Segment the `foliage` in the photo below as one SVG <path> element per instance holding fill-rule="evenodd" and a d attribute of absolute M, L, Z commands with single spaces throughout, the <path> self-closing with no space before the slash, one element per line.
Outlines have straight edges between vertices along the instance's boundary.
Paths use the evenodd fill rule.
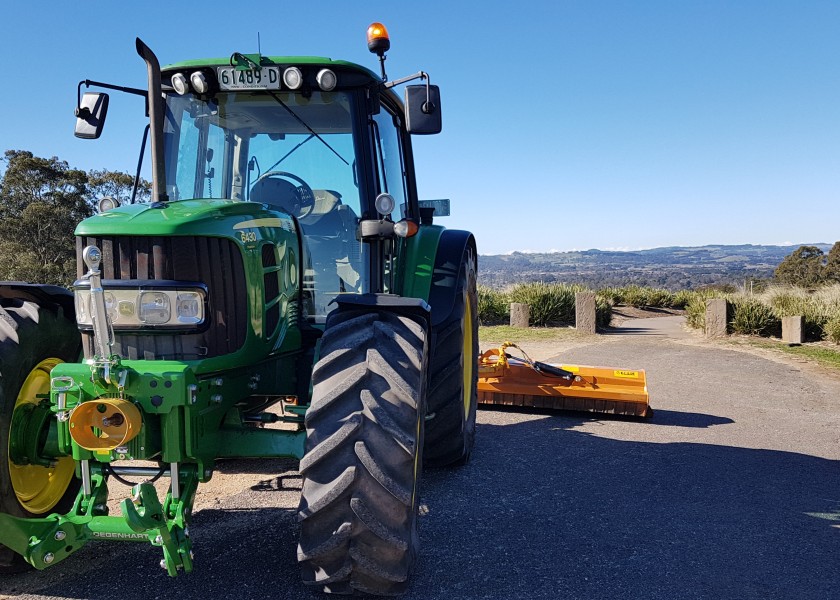
<path fill-rule="evenodd" d="M 690 292 L 689 296 L 685 304 L 685 308 L 686 324 L 692 328 L 704 330 L 705 326 L 706 301 L 711 298 L 715 298 L 722 297 L 726 298 L 728 294 L 718 290 L 709 287 L 701 290 Z"/>
<path fill-rule="evenodd" d="M 30 152 L 9 150 L 5 154 L 6 169 L 0 182 L 0 239 L 4 240 L 0 260 L 0 279 L 25 280 L 46 283 L 67 284 L 75 272 L 75 244 L 73 234 L 76 224 L 93 212 L 87 198 L 87 177 L 86 172 L 70 168 L 68 164 L 54 157 L 48 159 L 36 157 Z"/>
<path fill-rule="evenodd" d="M 672 308 L 685 309 L 688 304 L 691 300 L 697 293 L 690 290 L 679 290 L 673 294 Z"/>
<path fill-rule="evenodd" d="M 603 329 L 609 327 L 612 319 L 612 304 L 607 298 L 599 293 L 596 296 L 596 328 Z"/>
<path fill-rule="evenodd" d="M 838 314 L 828 320 L 824 327 L 825 340 L 826 339 L 840 345 L 840 314 Z"/>
<path fill-rule="evenodd" d="M 632 285 L 623 287 L 621 303 L 638 308 L 646 307 L 646 297 L 643 287 Z"/>
<path fill-rule="evenodd" d="M 541 327 L 574 324 L 575 320 L 575 292 L 585 291 L 584 286 L 569 284 L 561 284 L 531 283 L 517 285 L 510 289 L 508 296 L 511 302 L 528 304 L 529 308 L 530 322 L 533 326 Z"/>
<path fill-rule="evenodd" d="M 823 293 L 814 293 L 802 288 L 786 286 L 774 286 L 759 296 L 765 303 L 772 307 L 775 316 L 779 319 L 790 316 L 803 316 L 803 334 L 806 340 L 817 340 L 823 338 L 823 328 L 832 315 L 840 312 L 840 302 L 834 303 L 830 302 L 830 291 Z"/>
<path fill-rule="evenodd" d="M 831 248 L 826 257 L 826 263 L 824 267 L 824 281 L 827 283 L 840 283 L 840 241 L 837 241 Z"/>
<path fill-rule="evenodd" d="M 521 284 L 504 291 L 497 291 L 485 286 L 478 286 L 478 306 L 480 322 L 483 326 L 505 324 L 509 321 L 509 306 L 511 302 L 522 303 L 529 305 L 529 321 L 532 326 L 539 327 L 575 325 L 575 293 L 587 290 L 583 286 L 575 285 L 535 283 L 537 284 Z M 608 326 L 611 316 L 611 306 L 606 297 L 596 296 L 596 324 L 600 327 Z"/>
<path fill-rule="evenodd" d="M 754 297 L 746 296 L 737 296 L 732 299 L 732 317 L 730 324 L 733 332 L 746 335 L 763 335 L 778 331 L 780 324 L 771 307 Z"/>
<path fill-rule="evenodd" d="M 830 251 L 830 263 L 823 251 L 815 246 L 802 246 L 789 255 L 785 257 L 775 270 L 774 277 L 779 283 L 797 286 L 812 288 L 831 281 L 840 281 L 840 248 L 836 242 Z"/>
<path fill-rule="evenodd" d="M 613 305 L 619 304 L 623 304 L 639 308 L 651 307 L 654 308 L 665 308 L 675 306 L 675 293 L 662 288 L 656 288 L 645 286 L 630 285 L 619 287 L 606 287 L 598 292 Z"/>
<path fill-rule="evenodd" d="M 614 306 L 624 302 L 624 292 L 625 288 L 621 287 L 609 286 L 603 288 L 598 291 L 599 295 L 612 305 Z"/>
<path fill-rule="evenodd" d="M 94 200 L 98 200 L 105 197 L 110 197 L 116 199 L 122 204 L 127 204 L 131 202 L 132 193 L 134 185 L 134 176 L 124 172 L 104 170 L 93 170 L 88 173 L 88 184 L 89 192 L 88 197 Z M 135 202 L 148 202 L 151 197 L 151 182 L 141 179 L 139 183 Z"/>
<path fill-rule="evenodd" d="M 706 298 L 698 294 L 693 297 L 686 305 L 685 308 L 686 324 L 691 328 L 704 330 L 705 326 Z"/>
<path fill-rule="evenodd" d="M 509 300 L 504 292 L 497 291 L 485 286 L 480 285 L 477 289 L 478 301 L 478 316 L 481 326 L 505 324 L 509 322 Z"/>
<path fill-rule="evenodd" d="M 15 280 L 68 285 L 76 278 L 74 229 L 80 221 L 93 214 L 94 201 L 101 195 L 106 194 L 125 200 L 130 194 L 133 178 L 123 173 L 107 171 L 93 171 L 89 173 L 73 168 L 56 157 L 48 158 L 36 157 L 29 151 L 7 150 L 2 161 L 7 164 L 0 180 L 0 252 L 0 280 Z M 148 196 L 149 183 L 142 181 L 141 190 Z"/>

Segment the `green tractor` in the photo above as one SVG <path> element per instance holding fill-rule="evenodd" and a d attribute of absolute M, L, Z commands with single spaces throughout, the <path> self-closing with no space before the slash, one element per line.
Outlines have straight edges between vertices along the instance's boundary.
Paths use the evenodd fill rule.
<path fill-rule="evenodd" d="M 101 201 L 99 213 L 76 227 L 78 278 L 71 290 L 10 281 L 0 286 L 0 574 L 55 565 L 92 540 L 148 542 L 162 550 L 161 566 L 172 576 L 194 568 L 189 526 L 197 486 L 211 479 L 218 458 L 299 458 L 302 477 L 298 557 L 304 582 L 329 592 L 391 594 L 404 591 L 418 554 L 417 513 L 421 467 L 464 464 L 470 457 L 475 429 L 477 357 L 476 245 L 472 234 L 433 225 L 434 216 L 448 214 L 448 201 L 418 202 L 410 135 L 438 133 L 441 128 L 440 94 L 424 73 L 389 82 L 383 65 L 390 43 L 383 26 L 374 23 L 368 31 L 368 48 L 380 56 L 381 76 L 356 64 L 317 57 L 274 57 L 234 52 L 229 58 L 182 62 L 161 68 L 153 52 L 138 39 L 136 48 L 148 67 L 148 90 L 85 80 L 79 84 L 76 136 L 97 139 L 106 120 L 108 94 L 81 91 L 83 85 L 142 95 L 148 113 L 153 195 L 147 203 Z M 130 491 L 110 515 L 108 484 L 130 483 Z M 404 102 L 391 88 L 416 78 L 422 83 L 405 87 Z M 153 484 L 158 479 L 168 484 L 162 499 Z"/>

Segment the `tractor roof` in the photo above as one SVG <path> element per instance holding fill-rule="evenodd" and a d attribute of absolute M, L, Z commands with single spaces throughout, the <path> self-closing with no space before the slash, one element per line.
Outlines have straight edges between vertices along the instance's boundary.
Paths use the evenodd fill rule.
<path fill-rule="evenodd" d="M 327 57 L 309 56 L 261 56 L 259 62 L 262 66 L 275 65 L 318 65 L 326 67 L 339 67 L 354 70 L 369 76 L 374 81 L 381 81 L 380 77 L 368 68 L 352 62 L 331 59 Z M 225 66 L 231 66 L 231 57 L 226 58 L 215 58 L 188 60 L 170 64 L 162 67 L 163 72 L 178 69 Z"/>

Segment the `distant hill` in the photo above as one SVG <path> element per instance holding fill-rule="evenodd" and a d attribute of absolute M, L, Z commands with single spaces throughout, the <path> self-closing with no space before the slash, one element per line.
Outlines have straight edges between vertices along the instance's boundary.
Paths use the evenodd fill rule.
<path fill-rule="evenodd" d="M 815 245 L 827 253 L 832 244 L 816 243 L 785 246 L 751 245 L 710 245 L 698 247 L 674 246 L 635 251 L 604 251 L 595 249 L 582 251 L 542 253 L 527 253 L 515 252 L 503 255 L 479 255 L 479 283 L 496 288 L 522 282 L 573 282 L 598 287 L 634 284 L 675 289 L 686 289 L 712 284 L 742 284 L 748 279 L 770 278 L 781 260 L 802 245 Z"/>

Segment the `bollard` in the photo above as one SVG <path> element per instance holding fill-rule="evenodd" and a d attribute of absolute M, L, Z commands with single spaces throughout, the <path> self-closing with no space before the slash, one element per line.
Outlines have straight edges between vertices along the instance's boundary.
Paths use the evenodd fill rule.
<path fill-rule="evenodd" d="M 511 303 L 510 308 L 510 326 L 516 327 L 529 328 L 529 307 L 527 304 L 519 303 Z"/>
<path fill-rule="evenodd" d="M 725 337 L 728 333 L 727 306 L 728 304 L 726 300 L 721 298 L 714 298 L 706 300 L 705 325 L 705 335 L 710 338 L 721 337 Z"/>
<path fill-rule="evenodd" d="M 576 321 L 575 327 L 579 332 L 592 334 L 596 334 L 596 302 L 594 292 L 576 292 L 575 297 L 575 313 Z"/>
<path fill-rule="evenodd" d="M 803 341 L 803 330 L 804 316 L 790 316 L 782 318 L 782 341 L 791 345 L 801 345 Z"/>

